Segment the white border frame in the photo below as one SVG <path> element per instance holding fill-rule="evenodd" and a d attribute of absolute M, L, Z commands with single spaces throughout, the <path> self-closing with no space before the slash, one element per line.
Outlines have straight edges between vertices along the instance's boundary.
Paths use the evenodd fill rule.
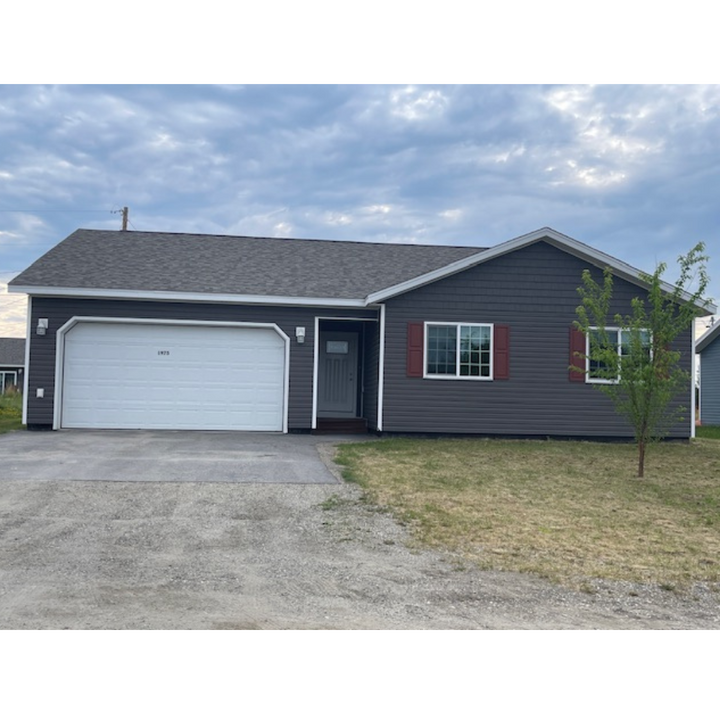
<path fill-rule="evenodd" d="M 486 323 L 455 321 L 451 322 L 431 321 L 425 321 L 423 333 L 423 379 L 435 380 L 490 381 L 494 381 L 494 323 Z M 459 375 L 429 374 L 427 368 L 428 342 L 429 341 L 428 326 L 454 326 L 459 329 L 461 327 L 486 327 L 490 329 L 490 376 Z M 456 337 L 456 374 L 459 369 L 460 348 L 461 334 L 458 330 Z"/>
<path fill-rule="evenodd" d="M 57 330 L 56 338 L 55 386 L 53 416 L 53 429 L 58 430 L 62 428 L 62 397 L 64 381 L 64 361 L 65 335 L 78 323 L 149 325 L 192 326 L 210 327 L 251 328 L 272 329 L 284 340 L 283 414 L 282 433 L 288 433 L 289 391 L 290 349 L 290 337 L 275 323 L 234 322 L 173 319 L 136 318 L 118 317 L 80 316 L 73 316 Z"/>

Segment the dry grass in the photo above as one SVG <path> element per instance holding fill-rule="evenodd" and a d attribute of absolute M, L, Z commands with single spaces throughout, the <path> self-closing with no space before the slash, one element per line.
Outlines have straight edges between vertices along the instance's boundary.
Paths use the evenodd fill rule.
<path fill-rule="evenodd" d="M 720 441 L 700 439 L 689 443 L 666 443 L 650 448 L 645 480 L 635 478 L 636 448 L 631 444 L 537 441 L 395 439 L 341 446 L 338 458 L 350 478 L 364 486 L 369 500 L 391 510 L 399 520 L 408 524 L 418 542 L 455 551 L 483 568 L 534 573 L 578 588 L 591 577 L 657 583 L 668 588 L 683 588 L 697 581 L 720 582 Z"/>

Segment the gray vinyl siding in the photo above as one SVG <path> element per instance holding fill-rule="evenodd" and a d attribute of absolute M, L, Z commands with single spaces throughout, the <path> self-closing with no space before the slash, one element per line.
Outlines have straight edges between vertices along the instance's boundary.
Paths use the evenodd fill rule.
<path fill-rule="evenodd" d="M 720 425 L 720 339 L 715 338 L 703 351 L 700 356 L 700 402 L 701 422 L 706 425 Z"/>
<path fill-rule="evenodd" d="M 586 263 L 542 241 L 387 301 L 386 314 L 386 354 L 383 429 L 389 432 L 428 432 L 531 436 L 632 437 L 631 426 L 616 414 L 608 398 L 591 384 L 569 381 L 569 332 L 579 300 L 577 291 Z M 406 375 L 407 323 L 424 321 L 490 323 L 510 326 L 510 379 L 494 381 L 410 378 Z M 612 312 L 629 313 L 631 297 L 644 294 L 639 287 L 615 278 Z M 688 350 L 682 357 L 683 367 L 690 369 L 690 330 L 677 346 Z M 672 429 L 671 437 L 689 437 L 689 420 Z M 690 386 L 678 401 L 687 406 L 690 401 Z"/>
<path fill-rule="evenodd" d="M 365 337 L 363 351 L 363 416 L 368 420 L 368 429 L 377 430 L 377 407 L 378 385 L 379 339 L 379 332 L 378 323 L 365 323 Z"/>
<path fill-rule="evenodd" d="M 375 310 L 341 310 L 322 308 L 308 308 L 179 303 L 109 300 L 100 300 L 33 297 L 31 327 L 36 328 L 38 318 L 49 318 L 49 328 L 45 337 L 32 333 L 30 339 L 30 366 L 28 372 L 28 412 L 27 421 L 29 425 L 53 425 L 53 400 L 55 387 L 56 331 L 74 316 L 110 317 L 238 322 L 276 323 L 290 338 L 289 412 L 288 425 L 290 430 L 310 429 L 312 421 L 312 393 L 315 317 L 377 317 Z M 298 344 L 295 338 L 295 329 L 298 325 L 306 328 L 305 344 Z M 36 398 L 37 388 L 44 388 L 44 398 Z"/>

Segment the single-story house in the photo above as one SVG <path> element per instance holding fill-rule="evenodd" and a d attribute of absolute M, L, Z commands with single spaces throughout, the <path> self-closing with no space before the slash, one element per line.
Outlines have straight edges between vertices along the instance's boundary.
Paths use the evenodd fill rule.
<path fill-rule="evenodd" d="M 4 394 L 11 388 L 22 390 L 24 377 L 25 357 L 25 338 L 3 337 L 0 340 L 0 394 Z"/>
<path fill-rule="evenodd" d="M 489 248 L 78 229 L 9 283 L 9 290 L 28 294 L 29 361 L 25 397 L 25 421 L 29 428 L 121 428 L 310 431 L 358 423 L 376 432 L 588 437 L 631 437 L 633 431 L 586 375 L 569 370 L 586 338 L 573 329 L 582 270 L 611 268 L 616 278 L 612 312 L 629 312 L 632 297 L 645 292 L 639 271 L 555 230 L 545 228 Z M 677 341 L 688 371 L 694 354 L 690 330 Z M 689 437 L 695 427 L 689 420 L 671 430 L 671 437 Z M 690 385 L 681 400 L 692 403 Z"/>
<path fill-rule="evenodd" d="M 699 408 L 700 422 L 705 425 L 720 425 L 720 322 L 715 322 L 698 340 L 696 344 L 696 351 L 700 357 L 700 377 Z"/>

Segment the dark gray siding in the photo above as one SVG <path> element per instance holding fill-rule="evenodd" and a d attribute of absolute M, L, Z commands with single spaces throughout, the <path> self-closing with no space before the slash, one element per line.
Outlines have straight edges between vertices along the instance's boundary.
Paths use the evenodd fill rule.
<path fill-rule="evenodd" d="M 369 430 L 377 430 L 377 404 L 378 382 L 379 340 L 379 323 L 364 323 L 363 370 L 363 417 L 367 419 Z"/>
<path fill-rule="evenodd" d="M 720 336 L 714 340 L 701 352 L 700 381 L 700 397 L 701 422 L 706 425 L 720 425 Z"/>
<path fill-rule="evenodd" d="M 540 242 L 388 301 L 386 315 L 386 365 L 383 425 L 384 431 L 604 437 L 632 436 L 631 426 L 615 413 L 610 401 L 594 386 L 568 380 L 569 334 L 579 300 L 577 292 L 586 263 L 545 243 Z M 410 378 L 406 376 L 407 323 L 425 321 L 484 322 L 510 325 L 510 380 L 487 381 Z M 631 298 L 643 292 L 636 286 L 616 278 L 612 312 L 629 313 Z M 688 350 L 681 363 L 690 370 L 690 330 L 679 346 Z M 672 429 L 672 437 L 689 437 L 689 420 Z M 686 407 L 690 401 L 690 386 L 680 400 Z"/>
<path fill-rule="evenodd" d="M 341 310 L 322 308 L 303 308 L 152 302 L 109 300 L 97 300 L 35 297 L 32 301 L 32 328 L 36 328 L 38 318 L 49 318 L 49 330 L 45 336 L 31 334 L 27 422 L 31 425 L 51 425 L 53 420 L 53 399 L 55 384 L 56 331 L 73 316 L 113 317 L 271 323 L 276 323 L 291 339 L 290 354 L 289 405 L 288 429 L 310 429 L 312 417 L 312 383 L 315 316 L 348 317 L 376 317 L 376 311 Z M 298 344 L 295 339 L 295 326 L 305 326 L 306 339 L 304 344 Z M 36 398 L 36 388 L 44 388 L 44 399 Z"/>

